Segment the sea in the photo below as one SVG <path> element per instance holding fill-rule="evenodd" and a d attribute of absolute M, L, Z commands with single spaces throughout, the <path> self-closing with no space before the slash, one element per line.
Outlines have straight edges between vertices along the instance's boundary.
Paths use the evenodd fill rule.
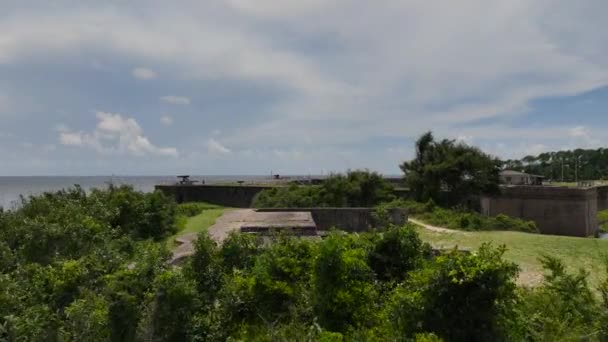
<path fill-rule="evenodd" d="M 43 193 L 66 189 L 78 185 L 86 191 L 89 191 L 94 188 L 106 188 L 109 184 L 120 185 L 131 185 L 137 190 L 145 192 L 149 192 L 153 191 L 155 185 L 168 184 L 175 184 L 179 179 L 175 176 L 117 176 L 112 175 L 108 176 L 0 176 L 0 207 L 7 209 L 13 209 L 19 207 L 20 196 L 26 197 Z M 198 176 L 192 175 L 190 180 L 205 181 L 205 184 L 209 184 L 242 181 L 246 183 L 268 180 L 270 176 L 255 176 L 251 175 L 233 176 L 220 176 L 216 175 L 210 176 Z"/>

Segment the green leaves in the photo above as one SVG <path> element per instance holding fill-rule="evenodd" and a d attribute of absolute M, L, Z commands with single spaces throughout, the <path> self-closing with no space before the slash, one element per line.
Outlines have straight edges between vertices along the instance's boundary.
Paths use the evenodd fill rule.
<path fill-rule="evenodd" d="M 380 174 L 363 170 L 347 171 L 347 175 L 335 174 L 325 179 L 321 186 L 302 186 L 292 185 L 288 187 L 281 187 L 265 190 L 258 194 L 254 200 L 253 206 L 259 208 L 336 207 L 371 207 L 385 201 L 393 200 L 393 188 Z"/>
<path fill-rule="evenodd" d="M 406 182 L 416 200 L 425 202 L 431 199 L 438 203 L 454 205 L 460 203 L 472 195 L 483 193 L 496 193 L 498 189 L 499 179 L 500 161 L 484 153 L 477 148 L 450 140 L 435 141 L 432 133 L 428 132 L 420 137 L 416 144 L 416 158 L 408 162 L 405 162 L 400 166 L 405 175 Z"/>

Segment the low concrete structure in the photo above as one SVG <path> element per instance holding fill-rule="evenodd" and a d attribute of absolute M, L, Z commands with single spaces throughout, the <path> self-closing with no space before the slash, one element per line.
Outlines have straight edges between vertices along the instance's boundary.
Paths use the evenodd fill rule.
<path fill-rule="evenodd" d="M 312 236 L 321 235 L 325 231 L 335 228 L 349 232 L 360 232 L 368 230 L 374 226 L 373 208 L 301 208 L 299 209 L 238 209 L 230 210 L 216 220 L 215 224 L 208 228 L 208 232 L 211 238 L 220 243 L 233 231 L 239 231 L 245 233 L 259 233 L 264 234 L 278 230 L 301 236 Z M 198 233 L 192 233 L 177 237 L 176 242 L 180 245 L 173 250 L 173 255 L 169 263 L 175 265 L 180 264 L 188 257 L 194 254 L 194 243 L 197 239 Z M 393 209 L 389 211 L 389 223 L 401 225 L 406 223 L 408 219 L 407 211 L 403 209 Z"/>
<path fill-rule="evenodd" d="M 270 233 L 276 231 L 285 231 L 291 234 L 298 235 L 317 235 L 317 226 L 310 212 L 253 212 L 249 215 L 248 220 L 241 225 L 240 230 L 243 233 Z"/>
<path fill-rule="evenodd" d="M 269 208 L 267 209 L 258 209 L 257 212 L 310 212 L 318 230 L 329 230 L 333 228 L 349 232 L 361 232 L 368 231 L 379 224 L 373 215 L 375 208 L 278 208 Z M 389 209 L 390 223 L 397 225 L 402 225 L 408 222 L 408 214 L 406 209 L 399 208 Z"/>
<path fill-rule="evenodd" d="M 484 215 L 494 216 L 504 214 L 513 217 L 534 221 L 542 234 L 549 234 L 585 237 L 595 235 L 598 229 L 597 215 L 598 203 L 598 188 L 542 187 L 537 186 L 510 186 L 501 188 L 501 194 L 497 196 L 481 196 L 481 210 Z"/>

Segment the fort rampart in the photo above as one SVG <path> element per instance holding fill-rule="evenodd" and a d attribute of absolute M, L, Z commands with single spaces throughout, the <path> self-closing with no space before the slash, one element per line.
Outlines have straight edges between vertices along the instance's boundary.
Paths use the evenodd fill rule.
<path fill-rule="evenodd" d="M 481 210 L 484 215 L 494 216 L 501 214 L 534 221 L 537 225 L 541 233 L 546 234 L 577 236 L 584 237 L 594 235 L 598 228 L 597 215 L 599 200 L 598 193 L 603 193 L 605 189 L 590 188 L 545 187 L 539 186 L 508 186 L 501 188 L 501 194 L 496 196 L 482 196 L 481 201 Z"/>

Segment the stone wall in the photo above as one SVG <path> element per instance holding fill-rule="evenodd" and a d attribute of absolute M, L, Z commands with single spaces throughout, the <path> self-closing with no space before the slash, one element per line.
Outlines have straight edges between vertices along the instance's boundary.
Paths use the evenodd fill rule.
<path fill-rule="evenodd" d="M 582 237 L 594 235 L 598 228 L 597 216 L 598 202 L 598 190 L 594 188 L 539 187 L 534 186 L 501 187 L 501 195 L 493 197 L 481 197 L 481 210 L 484 215 L 494 216 L 501 214 L 534 221 L 537 225 L 541 233 Z"/>
<path fill-rule="evenodd" d="M 600 211 L 608 209 L 608 186 L 601 186 L 596 188 L 598 193 L 597 206 L 598 211 Z"/>
<path fill-rule="evenodd" d="M 318 230 L 329 230 L 333 228 L 350 232 L 362 232 L 367 231 L 376 226 L 378 222 L 373 218 L 374 208 L 278 208 L 270 208 L 266 209 L 258 209 L 257 212 L 310 212 L 316 224 Z M 397 225 L 404 225 L 407 221 L 408 217 L 406 209 L 389 209 L 390 222 Z"/>
<path fill-rule="evenodd" d="M 260 192 L 271 187 L 267 186 L 229 185 L 157 185 L 155 188 L 172 197 L 179 203 L 190 202 L 204 202 L 228 207 L 241 208 L 250 208 L 254 197 Z"/>

